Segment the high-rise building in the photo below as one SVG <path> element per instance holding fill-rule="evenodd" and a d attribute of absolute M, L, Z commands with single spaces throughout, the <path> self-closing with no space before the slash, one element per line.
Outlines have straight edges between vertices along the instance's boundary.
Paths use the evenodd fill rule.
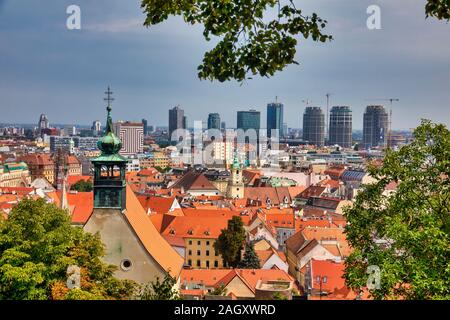
<path fill-rule="evenodd" d="M 324 146 L 325 138 L 325 117 L 320 107 L 306 107 L 303 117 L 303 140 L 307 141 L 311 144 L 320 147 Z"/>
<path fill-rule="evenodd" d="M 329 135 L 329 145 L 338 145 L 344 148 L 350 148 L 352 145 L 352 109 L 348 106 L 333 106 L 330 112 Z"/>
<path fill-rule="evenodd" d="M 148 123 L 146 119 L 142 119 L 142 122 L 144 134 L 145 137 L 148 133 Z"/>
<path fill-rule="evenodd" d="M 50 128 L 49 127 L 49 122 L 47 116 L 45 114 L 41 114 L 39 119 L 38 126 L 39 130 L 46 129 Z"/>
<path fill-rule="evenodd" d="M 47 117 L 45 114 L 41 114 L 39 119 L 38 126 L 38 135 L 42 137 L 49 131 L 49 122 Z"/>
<path fill-rule="evenodd" d="M 183 116 L 183 123 L 182 127 L 183 129 L 187 129 L 187 116 Z"/>
<path fill-rule="evenodd" d="M 381 146 L 386 146 L 387 141 L 388 129 L 388 114 L 385 109 L 383 105 L 369 105 L 366 109 L 363 120 L 363 138 L 364 148 L 367 149 L 374 147 Z"/>
<path fill-rule="evenodd" d="M 172 109 L 169 110 L 169 139 L 171 139 L 172 135 L 173 132 L 178 129 L 182 129 L 185 127 L 185 123 L 184 110 L 182 109 L 178 106 L 177 106 Z"/>
<path fill-rule="evenodd" d="M 270 138 L 271 136 L 271 130 L 278 130 L 278 137 L 282 137 L 284 136 L 283 127 L 283 111 L 284 107 L 282 103 L 269 103 L 267 106 L 267 137 Z"/>
<path fill-rule="evenodd" d="M 238 111 L 237 114 L 237 129 L 247 130 L 250 129 L 254 129 L 258 132 L 260 128 L 260 112 L 255 110 L 250 110 L 248 111 Z"/>
<path fill-rule="evenodd" d="M 216 129 L 220 130 L 221 121 L 220 120 L 220 115 L 217 113 L 211 113 L 208 115 L 208 119 L 207 128 L 210 129 Z"/>
<path fill-rule="evenodd" d="M 226 130 L 226 123 L 227 122 L 223 121 L 221 123 L 221 130 Z"/>
<path fill-rule="evenodd" d="M 283 137 L 287 137 L 289 133 L 288 130 L 289 132 L 288 128 L 288 124 L 286 122 L 284 123 L 283 124 Z"/>
<path fill-rule="evenodd" d="M 101 122 L 99 120 L 95 120 L 92 125 L 91 130 L 92 128 L 92 132 L 94 136 L 99 136 L 101 133 Z"/>
<path fill-rule="evenodd" d="M 114 123 L 114 131 L 115 135 L 119 137 L 122 142 L 122 147 L 119 153 L 124 156 L 130 156 L 143 153 L 143 141 L 144 131 L 142 122 L 137 122 L 135 123 L 126 121 L 128 122 L 120 122 Z"/>

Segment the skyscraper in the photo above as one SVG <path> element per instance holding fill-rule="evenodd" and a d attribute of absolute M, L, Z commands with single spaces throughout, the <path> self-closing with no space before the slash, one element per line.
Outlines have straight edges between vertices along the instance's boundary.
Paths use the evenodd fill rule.
<path fill-rule="evenodd" d="M 306 107 L 303 117 L 303 140 L 307 141 L 311 144 L 320 147 L 324 146 L 325 134 L 325 117 L 320 107 Z"/>
<path fill-rule="evenodd" d="M 142 122 L 144 134 L 145 137 L 148 133 L 148 123 L 146 119 L 142 119 Z"/>
<path fill-rule="evenodd" d="M 100 135 L 101 131 L 101 122 L 99 120 L 95 120 L 97 121 L 94 121 L 91 128 L 94 136 L 96 136 Z"/>
<path fill-rule="evenodd" d="M 49 127 L 49 122 L 47 116 L 45 114 L 41 114 L 39 119 L 38 126 L 39 130 L 46 129 L 50 128 Z"/>
<path fill-rule="evenodd" d="M 135 123 L 126 121 L 128 122 L 120 122 L 114 123 L 114 131 L 115 135 L 119 137 L 122 142 L 122 147 L 119 153 L 124 156 L 130 156 L 143 153 L 143 140 L 144 131 L 143 126 L 141 122 L 137 122 Z"/>
<path fill-rule="evenodd" d="M 283 111 L 284 107 L 282 103 L 269 103 L 267 106 L 267 137 L 270 138 L 271 136 L 271 130 L 278 130 L 278 137 L 282 137 L 284 136 L 283 127 Z"/>
<path fill-rule="evenodd" d="M 255 129 L 257 133 L 258 131 L 259 133 L 260 125 L 260 112 L 255 110 L 251 110 L 247 111 L 238 111 L 237 114 L 237 129 L 247 130 L 250 129 Z"/>
<path fill-rule="evenodd" d="M 330 112 L 329 135 L 329 145 L 338 145 L 344 148 L 350 148 L 352 145 L 352 112 L 350 106 L 333 106 Z"/>
<path fill-rule="evenodd" d="M 171 139 L 172 135 L 173 132 L 178 129 L 183 129 L 185 124 L 184 115 L 184 110 L 182 109 L 178 106 L 177 106 L 172 109 L 169 110 L 169 139 Z"/>
<path fill-rule="evenodd" d="M 367 107 L 363 119 L 363 138 L 364 148 L 366 149 L 379 146 L 386 146 L 387 141 L 388 127 L 388 114 L 385 109 L 383 105 L 372 105 Z"/>
<path fill-rule="evenodd" d="M 220 130 L 220 126 L 221 122 L 220 119 L 220 115 L 217 113 L 211 113 L 208 115 L 208 119 L 207 128 L 210 129 L 216 129 Z"/>

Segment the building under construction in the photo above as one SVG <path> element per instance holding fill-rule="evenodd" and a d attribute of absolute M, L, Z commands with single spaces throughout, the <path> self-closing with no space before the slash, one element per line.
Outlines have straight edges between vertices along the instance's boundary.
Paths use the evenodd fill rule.
<path fill-rule="evenodd" d="M 388 114 L 385 109 L 383 105 L 369 105 L 366 109 L 363 120 L 363 140 L 364 148 L 367 149 L 375 147 L 385 147 L 387 142 L 387 138 L 389 127 L 389 119 Z"/>

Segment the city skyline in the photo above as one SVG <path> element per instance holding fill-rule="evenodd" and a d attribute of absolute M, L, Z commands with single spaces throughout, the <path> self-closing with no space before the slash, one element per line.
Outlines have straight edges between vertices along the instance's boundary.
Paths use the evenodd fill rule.
<path fill-rule="evenodd" d="M 366 10 L 371 1 L 347 1 L 337 4 L 320 1 L 303 3 L 305 12 L 315 11 L 330 22 L 327 30 L 336 39 L 328 44 L 318 44 L 307 41 L 298 46 L 297 56 L 301 66 L 291 66 L 271 79 L 255 78 L 240 85 L 234 82 L 224 83 L 197 80 L 196 69 L 208 44 L 202 39 L 200 27 L 186 27 L 179 19 L 170 19 L 166 24 L 148 29 L 141 26 L 144 18 L 137 0 L 133 5 L 119 1 L 97 2 L 77 1 L 82 11 L 82 30 L 68 31 L 65 26 L 69 1 L 48 2 L 42 7 L 38 1 L 17 3 L 3 0 L 0 5 L 0 36 L 6 40 L 0 43 L 1 68 L 0 86 L 2 122 L 15 123 L 36 123 L 35 114 L 45 113 L 53 123 L 74 123 L 88 125 L 102 116 L 103 106 L 101 93 L 109 83 L 116 92 L 115 110 L 117 119 L 140 121 L 143 117 L 156 126 L 166 126 L 166 114 L 158 111 L 180 105 L 188 116 L 188 126 L 192 126 L 194 120 L 206 120 L 209 112 L 220 112 L 222 120 L 232 127 L 236 125 L 235 111 L 254 109 L 262 112 L 261 123 L 266 123 L 265 107 L 278 96 L 283 105 L 288 127 L 299 128 L 306 105 L 302 100 L 311 100 L 310 106 L 326 107 L 326 92 L 332 92 L 330 106 L 347 105 L 352 107 L 355 130 L 363 129 L 363 113 L 368 105 L 380 103 L 376 99 L 399 98 L 401 102 L 393 103 L 393 130 L 408 129 L 418 126 L 422 117 L 446 124 L 450 124 L 449 105 L 450 66 L 447 60 L 450 49 L 442 39 L 448 34 L 447 25 L 431 19 L 425 20 L 422 1 L 413 2 L 407 1 L 376 1 L 382 11 L 382 29 L 370 31 L 365 24 L 367 17 Z"/>

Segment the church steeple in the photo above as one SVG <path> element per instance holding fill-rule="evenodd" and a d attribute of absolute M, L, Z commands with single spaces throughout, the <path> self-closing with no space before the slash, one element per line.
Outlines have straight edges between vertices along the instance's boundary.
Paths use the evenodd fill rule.
<path fill-rule="evenodd" d="M 104 136 L 98 140 L 97 145 L 101 152 L 100 156 L 92 160 L 94 167 L 94 208 L 108 208 L 125 209 L 125 188 L 126 184 L 125 179 L 125 168 L 128 160 L 119 154 L 122 144 L 119 138 L 114 134 L 113 129 L 111 113 L 111 102 L 115 99 L 111 98 L 112 92 L 108 86 L 108 90 L 104 93 L 108 96 L 104 99 L 108 104 L 106 108 L 107 112 L 106 130 Z"/>

